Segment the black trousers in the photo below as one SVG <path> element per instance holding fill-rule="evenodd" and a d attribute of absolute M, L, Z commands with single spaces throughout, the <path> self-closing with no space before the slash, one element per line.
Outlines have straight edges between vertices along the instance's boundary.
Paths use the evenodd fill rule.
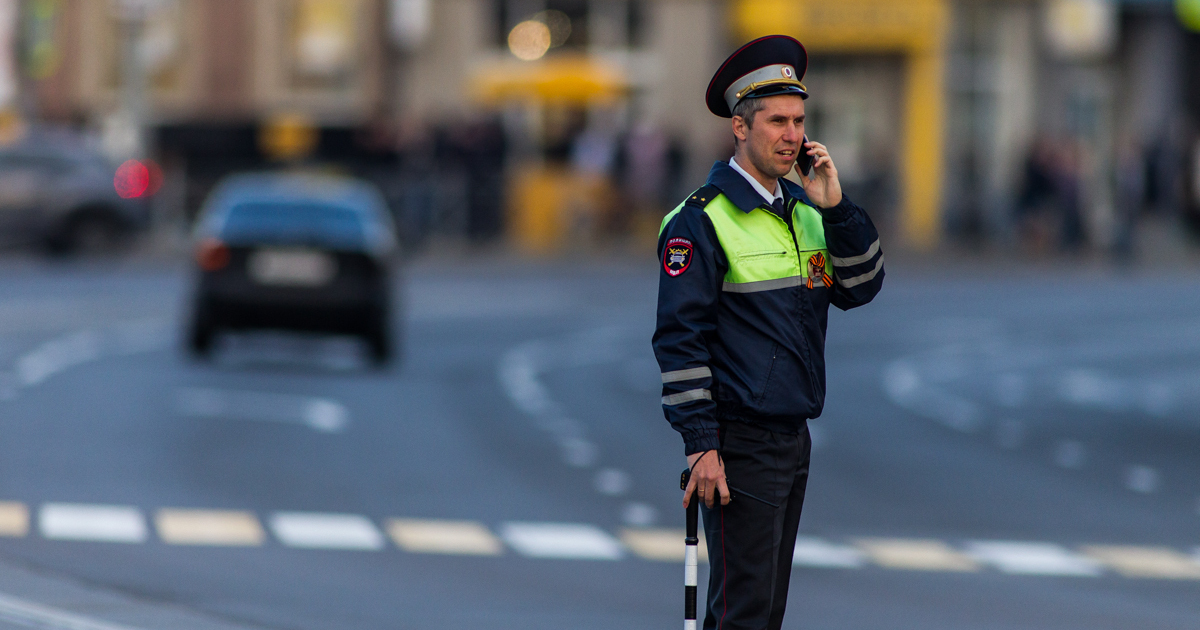
<path fill-rule="evenodd" d="M 715 505 L 711 510 L 701 504 L 710 562 L 710 578 L 704 630 L 777 630 L 781 627 L 785 610 L 795 543 L 806 488 L 812 442 L 806 424 L 798 435 L 775 433 L 741 422 L 722 423 L 720 434 L 722 456 L 729 485 L 736 488 L 729 506 Z M 739 490 L 779 506 L 775 507 L 741 494 Z"/>

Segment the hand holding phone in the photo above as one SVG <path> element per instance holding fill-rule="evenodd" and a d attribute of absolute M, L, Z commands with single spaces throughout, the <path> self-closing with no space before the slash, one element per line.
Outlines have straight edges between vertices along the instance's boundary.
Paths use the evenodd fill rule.
<path fill-rule="evenodd" d="M 806 145 L 810 142 L 805 134 L 802 141 L 802 145 L 796 163 L 796 169 L 801 175 L 808 178 L 814 161 L 814 157 L 808 153 L 809 149 Z"/>

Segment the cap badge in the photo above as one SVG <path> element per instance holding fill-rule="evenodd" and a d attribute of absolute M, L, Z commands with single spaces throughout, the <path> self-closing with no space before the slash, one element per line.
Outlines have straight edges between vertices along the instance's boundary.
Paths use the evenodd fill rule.
<path fill-rule="evenodd" d="M 789 79 L 793 78 L 794 70 L 789 66 L 784 66 L 782 69 L 782 74 L 785 78 Z"/>

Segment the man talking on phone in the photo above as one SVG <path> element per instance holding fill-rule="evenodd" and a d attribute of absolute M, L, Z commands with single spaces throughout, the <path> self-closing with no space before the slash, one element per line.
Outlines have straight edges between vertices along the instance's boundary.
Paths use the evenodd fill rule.
<path fill-rule="evenodd" d="M 681 436 L 691 475 L 684 497 L 685 508 L 695 495 L 700 499 L 711 567 L 704 629 L 741 630 L 779 629 L 783 621 L 795 542 L 808 475 L 811 446 L 807 421 L 821 414 L 825 394 L 824 343 L 829 305 L 847 310 L 870 302 L 882 287 L 884 261 L 876 229 L 865 211 L 843 196 L 836 168 L 826 147 L 805 137 L 806 49 L 792 37 L 770 36 L 752 41 L 733 53 L 713 76 L 705 101 L 715 115 L 731 119 L 736 151 L 728 163 L 716 161 L 706 183 L 664 219 L 658 240 L 660 272 L 657 324 L 652 344 L 662 373 L 664 414 Z M 794 168 L 800 175 L 802 187 L 782 178 Z"/>

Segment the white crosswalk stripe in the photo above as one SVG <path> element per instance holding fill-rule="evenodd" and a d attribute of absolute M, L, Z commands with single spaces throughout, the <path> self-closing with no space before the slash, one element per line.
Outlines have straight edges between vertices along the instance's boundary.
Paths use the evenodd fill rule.
<path fill-rule="evenodd" d="M 598 560 L 618 560 L 624 556 L 624 549 L 620 542 L 604 531 L 591 525 L 562 523 L 509 522 L 501 527 L 501 537 L 515 550 L 522 555 L 539 558 L 581 559 Z"/>
<path fill-rule="evenodd" d="M 387 531 L 397 546 L 406 551 L 418 553 L 431 553 L 465 555 L 499 555 L 503 553 L 503 547 L 499 540 L 482 524 L 470 521 L 401 519 L 390 519 L 387 524 Z"/>
<path fill-rule="evenodd" d="M 383 535 L 370 520 L 362 515 L 301 512 L 282 512 L 272 515 L 270 522 L 271 530 L 282 544 L 293 547 L 316 549 L 372 550 L 382 549 L 385 545 Z"/>
<path fill-rule="evenodd" d="M 982 563 L 992 565 L 1003 573 L 1033 575 L 1054 575 L 1092 577 L 1099 576 L 1102 572 L 1101 566 L 1094 560 L 1071 552 L 1060 546 L 1050 543 L 1002 541 L 977 541 L 966 544 L 967 554 Z"/>
<path fill-rule="evenodd" d="M 928 539 L 894 539 L 872 538 L 859 540 L 858 545 L 877 565 L 887 568 L 904 570 L 969 572 L 978 570 L 978 565 L 970 558 L 956 551 L 941 541 Z"/>
<path fill-rule="evenodd" d="M 1088 546 L 1081 549 L 1084 553 L 1126 577 L 1137 578 L 1180 579 L 1200 579 L 1200 558 L 1192 559 L 1171 549 L 1162 547 L 1111 546 Z"/>
<path fill-rule="evenodd" d="M 860 568 L 866 563 L 865 555 L 859 550 L 850 546 L 833 544 L 819 538 L 801 536 L 797 538 L 793 556 L 793 566 L 829 568 Z"/>
<path fill-rule="evenodd" d="M 683 562 L 683 530 L 664 528 L 624 528 L 617 538 L 601 528 L 585 523 L 506 522 L 494 531 L 480 521 L 397 518 L 383 519 L 384 531 L 369 517 L 356 514 L 309 512 L 278 512 L 271 515 L 264 529 L 253 511 L 165 508 L 155 512 L 153 523 L 159 539 L 169 545 L 256 547 L 269 541 L 268 532 L 282 546 L 303 549 L 386 550 L 388 537 L 401 552 L 477 556 L 503 556 L 509 549 L 529 558 L 613 561 L 632 556 L 656 562 Z M 883 569 L 946 572 L 969 572 L 989 569 L 1012 575 L 1095 577 L 1105 574 L 1144 579 L 1200 580 L 1200 546 L 1184 552 L 1161 546 L 1083 545 L 1074 550 L 1051 542 L 980 540 L 954 545 L 935 539 L 863 538 L 848 544 L 810 536 L 798 536 L 793 555 L 793 568 Z M 37 511 L 36 530 L 44 539 L 125 543 L 148 543 L 151 531 L 141 510 L 133 506 L 63 503 L 45 503 Z M 31 509 L 22 502 L 0 501 L 0 537 L 21 538 L 29 534 Z M 700 548 L 701 561 L 706 560 L 703 539 Z"/>
<path fill-rule="evenodd" d="M 145 542 L 147 538 L 147 529 L 142 513 L 137 508 L 125 506 L 55 503 L 43 504 L 39 514 L 39 528 L 43 537 L 53 539 L 127 543 L 138 543 Z"/>
<path fill-rule="evenodd" d="M 263 543 L 265 535 L 257 519 L 252 513 L 236 511 L 164 509 L 158 512 L 155 518 L 155 522 L 160 539 L 169 544 L 186 545 L 238 546 L 257 546 Z"/>
<path fill-rule="evenodd" d="M 670 562 L 683 562 L 685 554 L 685 529 L 628 528 L 621 531 L 621 541 L 638 556 L 648 560 Z M 699 532 L 698 559 L 702 562 L 707 561 L 707 548 L 703 532 Z"/>
<path fill-rule="evenodd" d="M 29 516 L 28 509 L 23 503 L 15 502 L 0 502 L 0 536 L 13 537 L 22 537 L 27 535 L 29 526 Z"/>

